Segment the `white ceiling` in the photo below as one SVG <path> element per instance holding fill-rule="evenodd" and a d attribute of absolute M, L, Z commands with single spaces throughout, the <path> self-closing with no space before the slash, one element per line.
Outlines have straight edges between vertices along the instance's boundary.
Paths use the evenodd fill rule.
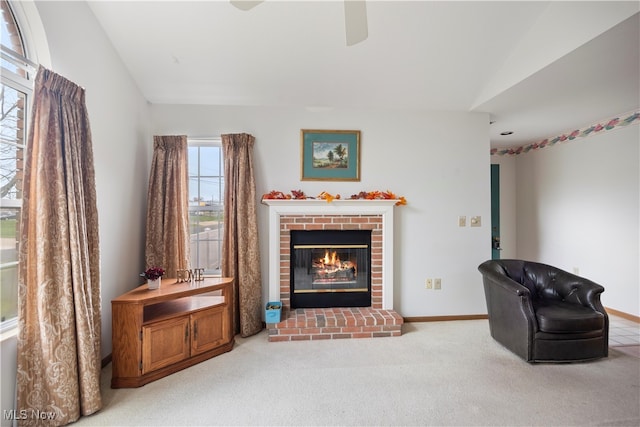
<path fill-rule="evenodd" d="M 342 1 L 265 1 L 249 11 L 241 11 L 225 0 L 212 1 L 92 1 L 88 3 L 146 98 L 152 103 L 306 107 L 312 109 L 339 108 L 387 108 L 489 112 L 491 116 L 491 146 L 498 149 L 539 141 L 640 107 L 640 2 L 470 1 L 367 1 L 368 39 L 348 48 L 345 42 L 344 6 Z M 509 130 L 515 133 L 505 138 L 498 133 Z"/>

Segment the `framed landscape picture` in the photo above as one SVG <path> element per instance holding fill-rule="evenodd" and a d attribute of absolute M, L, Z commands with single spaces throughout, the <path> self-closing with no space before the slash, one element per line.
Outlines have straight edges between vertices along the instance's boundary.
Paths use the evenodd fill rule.
<path fill-rule="evenodd" d="M 360 131 L 352 130 L 312 130 L 302 129 L 301 134 L 301 180 L 360 181 Z"/>

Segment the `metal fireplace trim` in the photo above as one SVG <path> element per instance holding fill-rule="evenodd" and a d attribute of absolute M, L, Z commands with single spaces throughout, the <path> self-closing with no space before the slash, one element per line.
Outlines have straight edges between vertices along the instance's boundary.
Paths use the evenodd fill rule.
<path fill-rule="evenodd" d="M 372 229 L 349 229 L 343 230 L 323 229 L 321 230 L 290 230 L 290 305 L 292 309 L 301 308 L 366 307 L 371 307 L 372 283 Z"/>

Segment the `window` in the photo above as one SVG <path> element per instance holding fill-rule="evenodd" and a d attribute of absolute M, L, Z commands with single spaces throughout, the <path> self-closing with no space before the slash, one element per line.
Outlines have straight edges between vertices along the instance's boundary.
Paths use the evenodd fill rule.
<path fill-rule="evenodd" d="M 224 211 L 223 207 L 224 195 L 224 175 L 221 140 L 217 139 L 198 140 L 189 138 L 188 143 L 189 187 L 189 200 L 191 268 L 205 268 L 205 274 L 214 275 L 221 275 L 221 263 Z"/>
<path fill-rule="evenodd" d="M 2 47 L 0 99 L 0 267 L 0 332 L 16 325 L 17 315 L 19 224 L 22 202 L 23 167 L 25 156 L 26 121 L 28 117 L 28 103 L 33 88 L 31 70 L 25 64 L 25 46 L 14 15 L 7 1 L 3 0 L 0 3 L 1 13 L 0 22 Z"/>

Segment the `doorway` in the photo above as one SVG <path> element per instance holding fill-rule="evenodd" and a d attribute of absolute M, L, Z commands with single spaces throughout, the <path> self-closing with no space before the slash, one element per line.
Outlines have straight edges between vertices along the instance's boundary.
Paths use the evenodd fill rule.
<path fill-rule="evenodd" d="M 500 251 L 502 250 L 500 244 L 500 164 L 491 164 L 491 237 L 492 259 L 500 259 Z"/>

